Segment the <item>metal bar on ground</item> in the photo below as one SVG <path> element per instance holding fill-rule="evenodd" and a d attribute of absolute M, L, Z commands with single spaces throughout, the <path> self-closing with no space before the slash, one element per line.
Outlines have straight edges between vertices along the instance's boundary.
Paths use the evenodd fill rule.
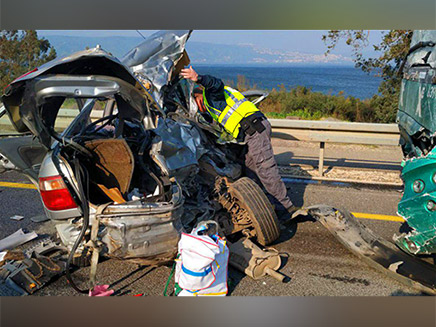
<path fill-rule="evenodd" d="M 382 182 L 363 180 L 353 179 L 349 179 L 331 178 L 323 176 L 324 177 L 314 176 L 304 176 L 288 174 L 281 174 L 282 177 L 291 179 L 304 180 L 309 180 L 325 182 L 346 183 L 354 184 L 373 185 L 382 186 L 386 186 L 395 188 L 399 188 L 403 187 L 403 183 L 387 182 Z"/>

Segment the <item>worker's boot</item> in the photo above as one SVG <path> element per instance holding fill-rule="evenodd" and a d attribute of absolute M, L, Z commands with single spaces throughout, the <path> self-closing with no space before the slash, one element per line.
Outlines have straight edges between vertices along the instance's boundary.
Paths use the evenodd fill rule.
<path fill-rule="evenodd" d="M 282 223 L 289 220 L 291 217 L 290 213 L 286 210 L 278 210 L 276 211 L 277 217 L 279 222 Z"/>
<path fill-rule="evenodd" d="M 289 208 L 278 213 L 278 217 L 280 224 L 282 230 L 287 229 L 296 222 L 296 218 L 300 215 L 298 213 L 301 208 L 294 205 L 293 206 Z"/>

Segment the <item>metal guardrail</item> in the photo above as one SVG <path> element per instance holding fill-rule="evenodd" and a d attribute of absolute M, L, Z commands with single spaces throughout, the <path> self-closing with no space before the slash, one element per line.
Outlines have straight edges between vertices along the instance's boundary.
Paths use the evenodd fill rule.
<path fill-rule="evenodd" d="M 296 140 L 338 143 L 359 144 L 380 145 L 397 146 L 399 139 L 399 131 L 396 124 L 353 123 L 345 122 L 317 121 L 290 120 L 282 119 L 269 119 L 276 137 L 279 137 Z"/>
<path fill-rule="evenodd" d="M 290 140 L 316 142 L 320 144 L 319 159 L 319 174 L 323 177 L 324 166 L 325 143 L 361 144 L 368 145 L 398 146 L 399 142 L 399 131 L 396 124 L 353 123 L 345 122 L 319 121 L 296 120 L 282 119 L 269 119 L 273 129 L 273 137 Z M 78 109 L 61 109 L 55 127 L 59 129 L 66 128 L 71 121 L 78 113 Z M 9 126 L 9 130 L 13 131 L 9 118 L 6 115 L 0 118 L 0 129 Z M 97 119 L 102 117 L 103 111 L 98 111 L 94 110 L 91 117 Z"/>
<path fill-rule="evenodd" d="M 61 108 L 58 115 L 58 118 L 56 119 L 55 128 L 61 130 L 67 127 L 71 122 L 75 118 L 79 112 L 78 109 L 67 109 Z M 6 129 L 11 131 L 15 131 L 9 119 L 8 115 L 4 115 L 4 116 L 0 118 L 0 130 Z M 91 118 L 97 119 L 102 118 L 103 114 L 103 110 L 93 110 L 91 116 Z"/>
<path fill-rule="evenodd" d="M 324 163 L 325 143 L 361 144 L 368 145 L 398 146 L 400 136 L 397 124 L 354 123 L 344 122 L 320 121 L 288 120 L 286 119 L 269 119 L 272 127 L 273 137 L 291 140 L 307 141 L 312 142 L 319 142 L 320 146 L 319 159 L 319 175 L 324 176 Z"/>

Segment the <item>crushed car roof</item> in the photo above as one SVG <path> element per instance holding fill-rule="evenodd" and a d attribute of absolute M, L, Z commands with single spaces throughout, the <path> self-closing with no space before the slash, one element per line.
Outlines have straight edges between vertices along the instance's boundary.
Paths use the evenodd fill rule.
<path fill-rule="evenodd" d="M 125 72 L 120 71 L 119 73 L 121 76 L 116 77 L 122 78 L 129 81 L 131 84 L 135 84 L 135 81 L 130 71 L 130 69 L 114 56 L 97 45 L 95 48 L 85 50 L 74 53 L 66 57 L 60 58 L 55 59 L 19 77 L 9 84 L 12 85 L 32 79 L 43 74 L 58 73 L 58 69 L 67 70 L 69 68 L 73 69 L 70 64 L 79 60 L 89 60 L 94 58 L 98 58 L 103 59 L 115 64 L 120 67 L 124 68 Z M 86 64 L 83 68 L 85 70 L 86 68 Z M 130 78 L 128 77 L 130 74 Z"/>
<path fill-rule="evenodd" d="M 159 31 L 149 36 L 140 44 L 132 49 L 120 60 L 133 71 L 136 77 L 149 82 L 153 85 L 154 89 L 153 95 L 160 105 L 162 105 L 161 90 L 173 77 L 173 71 L 183 56 L 187 57 L 185 50 L 186 43 L 189 38 L 192 31 L 188 30 L 177 30 L 173 31 Z M 186 65 L 189 61 L 188 57 Z"/>

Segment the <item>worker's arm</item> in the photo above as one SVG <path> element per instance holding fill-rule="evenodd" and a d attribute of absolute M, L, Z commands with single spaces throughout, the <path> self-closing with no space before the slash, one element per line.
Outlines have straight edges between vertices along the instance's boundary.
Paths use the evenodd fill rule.
<path fill-rule="evenodd" d="M 218 78 L 214 77 L 210 75 L 198 75 L 195 71 L 192 67 L 186 68 L 181 70 L 181 76 L 184 78 L 189 79 L 201 85 L 206 89 L 206 93 L 213 98 L 213 100 L 221 101 L 225 101 L 224 94 L 224 84 L 222 80 Z"/>
<path fill-rule="evenodd" d="M 205 88 L 208 92 L 215 93 L 223 94 L 224 90 L 224 84 L 222 80 L 217 78 L 210 75 L 198 75 L 197 83 L 205 87 Z"/>

